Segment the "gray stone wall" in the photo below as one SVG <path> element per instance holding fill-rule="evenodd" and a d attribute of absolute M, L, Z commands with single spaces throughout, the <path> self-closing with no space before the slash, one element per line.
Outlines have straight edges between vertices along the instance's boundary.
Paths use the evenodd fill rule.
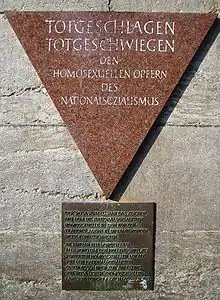
<path fill-rule="evenodd" d="M 0 130 L 1 134 L 0 151 L 1 225 L 0 232 L 1 247 L 0 256 L 0 299 L 21 300 L 31 299 L 38 300 L 60 299 L 65 300 L 145 300 L 150 299 L 171 300 L 220 300 L 219 285 L 219 210 L 219 124 L 219 37 L 209 37 L 207 42 L 200 50 L 192 67 L 184 77 L 183 85 L 179 87 L 179 103 L 171 102 L 156 129 L 160 133 L 145 157 L 142 152 L 143 163 L 136 164 L 137 171 L 119 201 L 146 202 L 156 201 L 157 205 L 156 269 L 155 291 L 150 292 L 123 292 L 61 291 L 61 222 L 60 217 L 61 201 L 103 200 L 102 193 L 99 187 L 58 114 L 3 13 L 4 10 L 56 10 L 141 11 L 194 12 L 212 12 L 219 13 L 219 0 L 198 1 L 176 0 L 132 0 L 128 1 L 104 0 L 93 1 L 89 0 L 69 1 L 47 0 L 31 1 L 17 0 L 2 0 L 0 4 L 1 71 L 0 76 Z M 214 36 L 218 25 L 212 32 Z"/>

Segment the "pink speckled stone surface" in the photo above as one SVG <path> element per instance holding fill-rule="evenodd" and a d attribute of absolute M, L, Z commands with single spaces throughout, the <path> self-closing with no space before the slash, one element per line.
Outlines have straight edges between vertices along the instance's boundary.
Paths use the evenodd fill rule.
<path fill-rule="evenodd" d="M 208 31 L 213 23 L 216 16 L 212 14 L 132 13 L 102 12 L 7 12 L 6 15 L 62 118 L 96 178 L 106 197 L 109 197 L 129 164 L 140 145 L 162 109 Z M 81 70 L 100 70 L 100 74 L 105 74 L 105 78 L 99 78 L 97 71 L 90 71 L 93 78 L 86 76 L 76 78 L 63 76 L 59 77 L 54 76 L 54 71 L 68 70 L 72 71 Z M 109 52 L 108 43 L 108 39 L 135 40 L 130 50 L 115 49 L 115 45 Z M 51 51 L 48 51 L 48 38 L 59 39 L 80 39 L 75 44 L 76 49 L 69 49 L 66 45 L 64 50 L 59 50 L 63 47 L 61 40 L 56 43 L 56 50 L 51 45 Z M 164 40 L 174 41 L 174 53 L 167 45 L 164 49 Z M 77 30 L 69 29 L 70 21 L 76 21 L 79 26 Z M 116 21 L 117 27 L 114 33 L 114 23 L 109 22 L 107 27 L 108 33 L 104 29 L 104 24 L 109 21 Z M 144 23 L 151 21 L 146 28 L 149 33 L 153 29 L 153 34 L 144 32 Z M 166 22 L 173 25 L 174 32 L 165 26 Z M 112 57 L 107 60 L 108 64 L 99 63 L 105 57 Z M 106 89 L 107 84 L 112 84 L 109 90 L 103 90 L 102 83 Z M 122 34 L 119 27 L 124 20 L 124 28 Z M 44 20 L 52 20 L 50 34 L 48 22 Z M 54 29 L 53 25 L 59 20 L 57 27 L 57 33 Z M 67 28 L 61 33 L 64 20 Z M 102 47 L 94 46 L 104 40 Z M 152 40 L 148 45 L 150 50 L 145 47 L 148 40 Z M 138 50 L 134 47 L 138 39 Z M 162 76 L 161 70 L 165 72 L 166 76 Z M 161 72 L 156 77 L 156 70 Z M 130 77 L 126 75 L 125 69 L 129 73 Z M 86 47 L 85 39 L 89 40 Z M 64 76 L 67 71 L 62 71 Z M 156 50 L 152 52 L 154 45 Z M 125 25 L 128 20 L 129 26 Z M 138 75 L 142 74 L 143 78 Z"/>

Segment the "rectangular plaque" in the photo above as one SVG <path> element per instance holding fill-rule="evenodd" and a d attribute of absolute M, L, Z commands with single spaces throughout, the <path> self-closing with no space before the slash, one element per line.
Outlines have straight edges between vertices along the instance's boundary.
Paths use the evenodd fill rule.
<path fill-rule="evenodd" d="M 62 288 L 66 290 L 144 290 L 153 289 L 154 281 L 154 245 L 155 223 L 155 203 L 90 203 L 62 203 Z"/>

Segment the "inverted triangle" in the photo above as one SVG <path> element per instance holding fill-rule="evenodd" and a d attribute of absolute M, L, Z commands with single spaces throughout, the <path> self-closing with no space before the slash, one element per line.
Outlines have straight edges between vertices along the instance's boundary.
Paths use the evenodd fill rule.
<path fill-rule="evenodd" d="M 137 13 L 73 12 L 7 12 L 6 15 L 10 23 L 66 125 L 103 191 L 105 195 L 109 197 L 153 124 L 204 38 L 213 23 L 216 15 L 210 14 Z"/>

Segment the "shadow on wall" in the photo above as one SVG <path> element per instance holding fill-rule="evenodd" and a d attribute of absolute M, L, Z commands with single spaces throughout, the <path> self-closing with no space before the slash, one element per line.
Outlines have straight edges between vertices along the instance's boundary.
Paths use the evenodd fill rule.
<path fill-rule="evenodd" d="M 180 80 L 175 88 L 166 104 L 147 135 L 132 160 L 128 167 L 123 175 L 109 198 L 115 201 L 119 201 L 119 200 L 129 184 L 135 174 L 157 138 L 172 112 L 188 86 L 190 82 L 194 76 L 203 60 L 213 43 L 217 36 L 220 31 L 220 19 L 216 19 L 205 38 Z"/>

